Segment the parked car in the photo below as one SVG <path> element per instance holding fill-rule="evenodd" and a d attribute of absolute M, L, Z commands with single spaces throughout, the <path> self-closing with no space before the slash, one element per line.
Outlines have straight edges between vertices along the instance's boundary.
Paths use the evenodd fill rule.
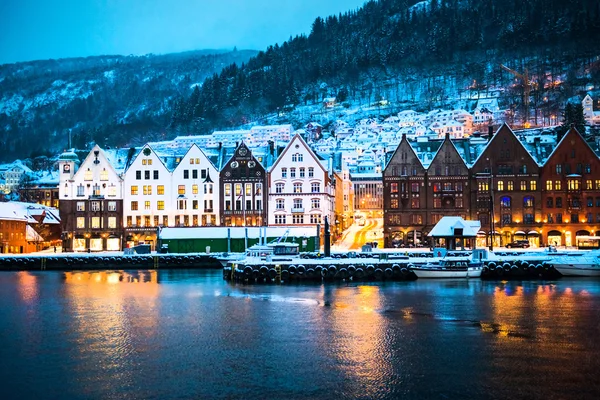
<path fill-rule="evenodd" d="M 530 246 L 530 244 L 528 240 L 517 240 L 507 244 L 506 248 L 529 248 Z"/>

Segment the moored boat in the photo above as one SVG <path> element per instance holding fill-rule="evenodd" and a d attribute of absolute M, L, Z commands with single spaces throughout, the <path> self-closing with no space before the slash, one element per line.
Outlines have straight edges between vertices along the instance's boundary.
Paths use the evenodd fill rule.
<path fill-rule="evenodd" d="M 461 278 L 480 278 L 482 271 L 482 263 L 471 262 L 469 259 L 441 259 L 435 263 L 430 263 L 420 266 L 413 266 L 410 268 L 419 279 Z"/>
<path fill-rule="evenodd" d="M 584 254 L 578 254 L 558 256 L 553 258 L 549 263 L 562 275 L 567 276 L 594 277 L 600 276 L 600 251 L 591 251 Z"/>

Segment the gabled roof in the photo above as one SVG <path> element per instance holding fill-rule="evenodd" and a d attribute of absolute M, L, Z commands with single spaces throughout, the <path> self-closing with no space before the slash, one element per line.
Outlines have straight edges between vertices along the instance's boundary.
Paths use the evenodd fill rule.
<path fill-rule="evenodd" d="M 109 169 L 118 177 L 121 178 L 120 173 L 118 173 L 113 164 L 102 148 L 101 149 L 99 145 L 95 145 L 89 152 L 82 163 L 81 162 L 81 166 L 79 169 L 75 174 L 76 175 L 84 172 L 81 172 L 82 168 L 91 157 L 94 157 L 94 153 L 95 151 L 99 151 L 99 156 L 101 156 L 105 159 Z"/>
<path fill-rule="evenodd" d="M 515 134 L 511 128 L 509 127 L 507 123 L 503 123 L 503 125 L 499 128 L 471 166 L 474 167 L 492 144 L 501 136 L 500 133 L 507 134 L 511 135 L 514 139 L 522 148 L 525 152 L 538 167 L 541 166 L 536 159 L 523 144 L 519 138 Z"/>
<path fill-rule="evenodd" d="M 568 138 L 575 135 L 576 136 L 584 143 L 591 153 L 598 157 L 597 153 L 593 150 L 589 144 L 578 131 L 575 127 L 571 127 L 563 136 L 561 139 L 554 148 L 546 160 L 546 163 L 551 160 L 555 153 Z"/>
<path fill-rule="evenodd" d="M 428 234 L 429 237 L 451 237 L 455 236 L 455 229 L 463 229 L 462 237 L 476 237 L 481 227 L 480 221 L 465 220 L 461 217 L 445 216 L 440 219 L 440 220 Z"/>
<path fill-rule="evenodd" d="M 319 165 L 326 174 L 328 173 L 327 169 L 323 165 L 317 156 L 300 135 L 297 132 L 292 139 L 285 148 L 274 163 L 269 170 L 269 172 L 273 171 L 290 148 L 298 141 L 305 147 L 308 152 L 312 157 L 315 161 L 315 163 Z"/>
<path fill-rule="evenodd" d="M 427 168 L 428 170 L 435 161 L 444 146 L 450 146 L 450 147 L 455 153 L 458 158 L 468 170 L 468 168 L 466 164 L 466 162 L 463 158 L 451 139 L 450 140 L 449 134 L 446 134 L 445 138 L 433 157 Z"/>
<path fill-rule="evenodd" d="M 218 170 L 212 161 L 196 143 L 193 143 L 186 152 L 181 158 L 181 160 L 185 159 L 186 156 L 195 148 L 199 150 L 203 156 L 213 167 L 214 168 Z M 182 163 L 180 161 L 180 163 L 176 165 L 173 171 L 177 169 Z"/>
<path fill-rule="evenodd" d="M 385 165 L 383 170 L 385 176 L 385 171 L 387 168 L 389 164 L 393 159 L 403 143 L 406 143 L 413 154 L 423 169 L 424 170 L 426 170 L 413 147 L 407 139 L 405 134 L 403 134 L 400 142 L 393 153 L 389 159 L 386 156 L 386 160 Z"/>
<path fill-rule="evenodd" d="M 137 159 L 139 156 L 143 155 L 144 149 L 148 148 L 158 159 L 165 169 L 170 172 L 163 160 L 157 152 L 155 152 L 153 148 L 147 143 L 141 148 L 128 164 L 126 169 L 125 170 L 126 173 L 128 170 L 133 164 Z"/>

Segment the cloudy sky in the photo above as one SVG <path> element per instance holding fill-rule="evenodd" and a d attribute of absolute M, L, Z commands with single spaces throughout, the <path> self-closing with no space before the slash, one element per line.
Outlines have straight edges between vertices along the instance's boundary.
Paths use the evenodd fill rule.
<path fill-rule="evenodd" d="M 165 53 L 199 49 L 217 49 L 237 47 L 241 49 L 263 49 L 270 44 L 284 41 L 291 35 L 309 32 L 312 21 L 318 16 L 325 16 L 355 9 L 363 5 L 366 0 L 0 0 L 0 64 L 21 61 L 107 54 L 130 54 Z"/>

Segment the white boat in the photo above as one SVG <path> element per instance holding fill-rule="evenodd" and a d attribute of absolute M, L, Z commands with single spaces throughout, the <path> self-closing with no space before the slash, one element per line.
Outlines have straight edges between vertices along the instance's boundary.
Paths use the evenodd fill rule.
<path fill-rule="evenodd" d="M 411 269 L 419 279 L 459 278 L 480 278 L 482 271 L 482 263 L 474 263 L 467 259 L 441 259 L 436 263 L 428 263 L 424 265 L 411 267 Z"/>
<path fill-rule="evenodd" d="M 274 242 L 265 245 L 257 244 L 251 246 L 243 253 L 234 253 L 218 257 L 217 260 L 225 267 L 230 262 L 242 261 L 248 258 L 257 258 L 263 260 L 267 260 L 271 261 L 276 260 L 282 260 L 282 257 L 296 257 L 299 253 L 299 246 L 297 243 L 285 242 Z"/>
<path fill-rule="evenodd" d="M 593 277 L 600 276 L 600 251 L 592 251 L 582 254 L 577 254 L 557 256 L 552 259 L 549 263 L 563 276 L 570 276 Z"/>

